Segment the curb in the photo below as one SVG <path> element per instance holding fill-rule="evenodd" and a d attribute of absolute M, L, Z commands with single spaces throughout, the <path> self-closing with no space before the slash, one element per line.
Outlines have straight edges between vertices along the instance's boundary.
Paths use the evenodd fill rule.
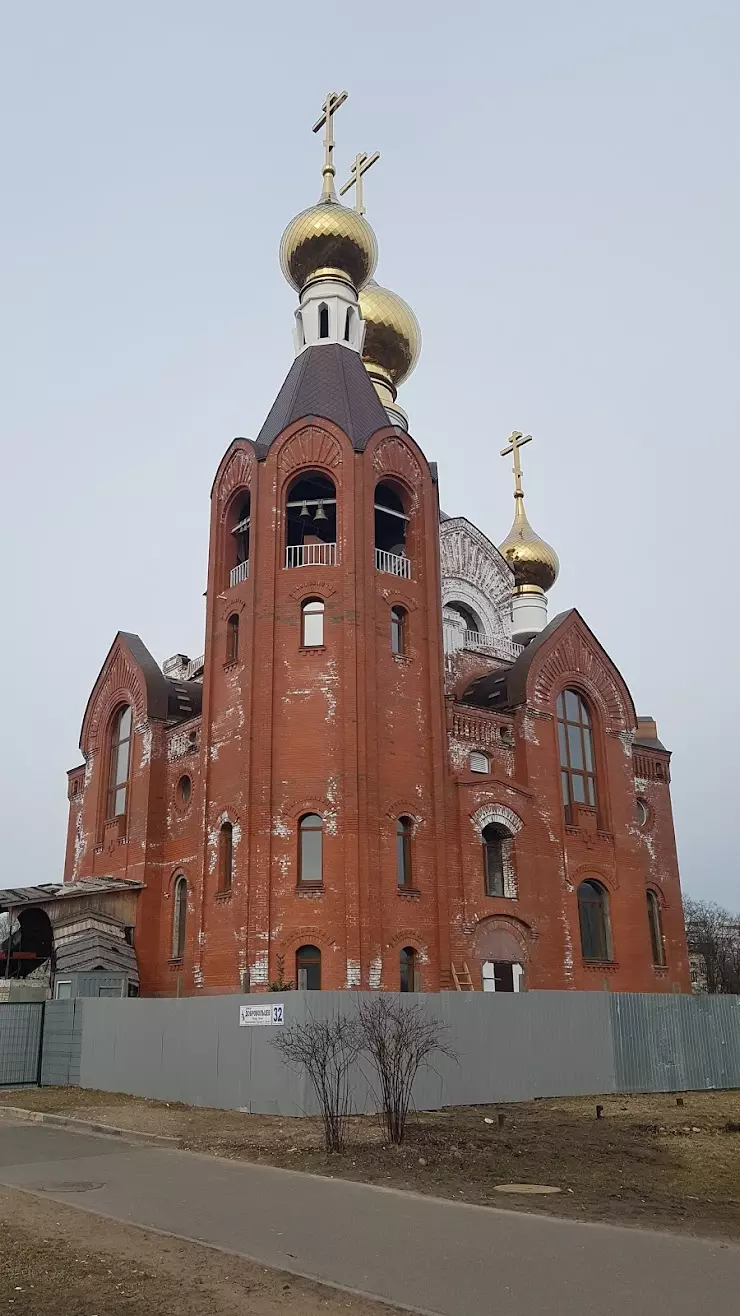
<path fill-rule="evenodd" d="M 0 1119 L 8 1119 L 31 1123 L 46 1124 L 75 1131 L 105 1136 L 139 1144 L 145 1144 L 167 1148 L 177 1148 L 180 1144 L 180 1138 L 170 1136 L 153 1134 L 142 1131 L 125 1129 L 84 1120 L 73 1116 L 68 1116 L 0 1105 Z"/>

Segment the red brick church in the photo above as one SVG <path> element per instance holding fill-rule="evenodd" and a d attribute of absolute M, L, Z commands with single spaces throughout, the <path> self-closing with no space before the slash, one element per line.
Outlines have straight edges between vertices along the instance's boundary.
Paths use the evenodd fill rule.
<path fill-rule="evenodd" d="M 533 531 L 524 512 L 520 450 L 530 437 L 515 432 L 507 443 L 515 473 L 515 523 L 499 549 L 464 516 L 442 514 L 436 468 L 412 436 L 396 391 L 416 364 L 421 340 L 414 314 L 400 297 L 375 283 L 377 240 L 364 216 L 361 187 L 367 156 L 355 163 L 356 208 L 339 203 L 334 187 L 333 120 L 341 95 L 324 106 L 324 167 L 321 199 L 290 222 L 281 244 L 282 269 L 297 293 L 294 360 L 256 439 L 235 438 L 221 460 L 212 486 L 206 628 L 203 657 L 174 656 L 160 667 L 137 635 L 118 633 L 89 698 L 80 733 L 83 763 L 69 772 L 70 815 L 64 881 L 82 895 L 92 878 L 98 919 L 122 922 L 104 908 L 105 892 L 128 897 L 124 942 L 134 950 L 143 995 L 263 991 L 276 979 L 307 989 L 472 990 L 579 989 L 657 992 L 690 991 L 670 794 L 669 757 L 650 718 L 638 718 L 625 680 L 576 609 L 547 620 L 547 593 L 558 573 L 557 555 Z"/>

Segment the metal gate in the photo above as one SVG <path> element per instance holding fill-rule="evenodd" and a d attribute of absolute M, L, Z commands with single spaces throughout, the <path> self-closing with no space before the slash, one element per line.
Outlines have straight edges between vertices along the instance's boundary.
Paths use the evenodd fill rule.
<path fill-rule="evenodd" d="M 12 1002 L 0 1004 L 0 1087 L 34 1085 L 39 1084 L 45 1002 Z"/>

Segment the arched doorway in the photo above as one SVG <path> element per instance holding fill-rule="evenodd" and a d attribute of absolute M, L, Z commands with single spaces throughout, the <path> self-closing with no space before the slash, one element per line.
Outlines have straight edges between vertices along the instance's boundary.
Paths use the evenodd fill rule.
<path fill-rule="evenodd" d="M 526 932 L 523 927 L 515 929 L 512 924 L 495 918 L 481 920 L 477 927 L 474 936 L 474 948 L 475 958 L 480 967 L 481 990 L 488 992 L 518 992 L 524 989 L 527 957 Z"/>

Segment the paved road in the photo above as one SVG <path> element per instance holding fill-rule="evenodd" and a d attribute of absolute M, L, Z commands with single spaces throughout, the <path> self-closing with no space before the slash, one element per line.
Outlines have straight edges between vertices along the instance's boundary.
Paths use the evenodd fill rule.
<path fill-rule="evenodd" d="M 123 1142 L 48 1127 L 5 1124 L 0 1125 L 0 1183 L 32 1190 L 107 1216 L 223 1247 L 265 1264 L 340 1285 L 436 1316 L 651 1316 L 658 1312 L 687 1316 L 711 1310 L 713 1316 L 736 1316 L 740 1306 L 740 1247 L 661 1234 L 551 1219 L 454 1203 L 342 1181 Z"/>

